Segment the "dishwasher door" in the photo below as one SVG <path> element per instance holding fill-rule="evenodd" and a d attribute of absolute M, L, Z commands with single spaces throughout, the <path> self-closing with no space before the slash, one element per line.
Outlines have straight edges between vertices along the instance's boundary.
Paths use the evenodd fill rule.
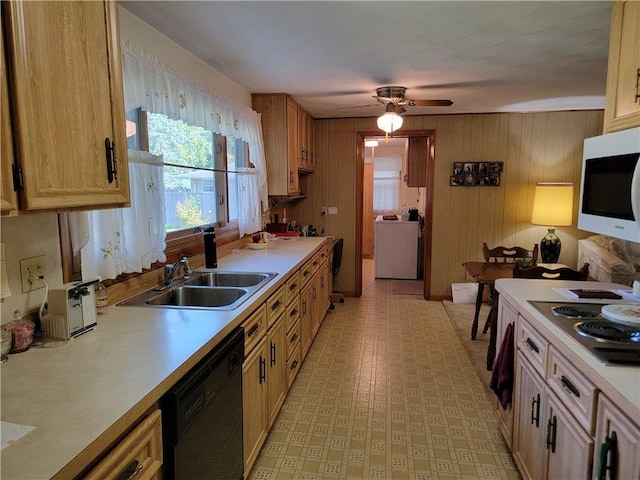
<path fill-rule="evenodd" d="M 163 420 L 164 480 L 189 480 L 198 479 L 221 480 L 241 480 L 243 475 L 242 363 L 244 356 L 244 335 L 241 327 L 227 337 L 163 397 L 162 406 Z"/>

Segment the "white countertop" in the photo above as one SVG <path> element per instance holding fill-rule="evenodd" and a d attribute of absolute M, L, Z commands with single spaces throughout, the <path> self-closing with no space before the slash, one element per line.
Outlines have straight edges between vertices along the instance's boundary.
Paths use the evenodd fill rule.
<path fill-rule="evenodd" d="M 34 426 L 34 430 L 1 451 L 1 476 L 3 480 L 21 479 L 36 480 L 54 478 L 73 478 L 92 460 L 94 452 L 104 450 L 156 402 L 179 379 L 285 281 L 288 274 L 301 266 L 326 241 L 325 237 L 279 237 L 264 250 L 242 249 L 237 253 L 219 259 L 217 271 L 274 272 L 279 274 L 237 309 L 230 311 L 216 311 L 110 306 L 106 315 L 99 316 L 96 329 L 58 348 L 32 348 L 26 352 L 10 355 L 9 360 L 0 367 L 1 389 L 1 421 L 15 424 Z"/>
<path fill-rule="evenodd" d="M 498 279 L 495 286 L 500 294 L 500 300 L 504 297 L 552 344 L 584 374 L 608 397 L 632 419 L 636 422 L 640 422 L 640 367 L 604 365 L 600 360 L 560 327 L 548 319 L 527 301 L 546 301 L 564 303 L 593 303 L 604 304 L 623 303 L 627 304 L 640 303 L 626 300 L 569 299 L 554 290 L 554 288 L 589 288 L 618 290 L 631 288 L 623 285 L 599 282 L 586 282 L 550 280 Z M 502 339 L 498 339 L 498 346 Z"/>

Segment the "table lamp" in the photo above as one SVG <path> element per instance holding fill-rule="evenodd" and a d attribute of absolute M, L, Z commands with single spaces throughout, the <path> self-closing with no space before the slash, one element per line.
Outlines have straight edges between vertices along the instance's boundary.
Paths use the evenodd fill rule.
<path fill-rule="evenodd" d="M 548 232 L 540 243 L 541 258 L 543 263 L 557 263 L 561 249 L 561 241 L 555 233 L 555 226 L 568 226 L 572 224 L 573 210 L 573 183 L 537 183 L 534 196 L 533 209 L 531 223 L 537 225 L 544 225 L 548 226 Z"/>

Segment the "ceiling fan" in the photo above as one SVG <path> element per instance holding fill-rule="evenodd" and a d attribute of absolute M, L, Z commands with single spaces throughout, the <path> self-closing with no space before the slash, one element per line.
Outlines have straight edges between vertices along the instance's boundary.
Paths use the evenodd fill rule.
<path fill-rule="evenodd" d="M 384 86 L 376 89 L 376 94 L 374 97 L 378 103 L 349 107 L 343 107 L 335 109 L 336 110 L 352 108 L 356 108 L 374 106 L 385 105 L 387 112 L 392 112 L 398 114 L 404 113 L 406 110 L 405 106 L 449 106 L 453 104 L 452 100 L 445 99 L 433 100 L 405 99 L 406 88 L 401 86 Z"/>

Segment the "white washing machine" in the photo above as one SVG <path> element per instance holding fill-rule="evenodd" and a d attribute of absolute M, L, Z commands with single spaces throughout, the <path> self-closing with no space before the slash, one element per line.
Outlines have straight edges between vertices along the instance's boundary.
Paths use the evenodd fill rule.
<path fill-rule="evenodd" d="M 420 232 L 419 222 L 415 221 L 389 220 L 384 220 L 382 216 L 378 216 L 375 223 L 374 258 L 374 268 L 375 278 L 418 279 L 418 247 Z"/>

